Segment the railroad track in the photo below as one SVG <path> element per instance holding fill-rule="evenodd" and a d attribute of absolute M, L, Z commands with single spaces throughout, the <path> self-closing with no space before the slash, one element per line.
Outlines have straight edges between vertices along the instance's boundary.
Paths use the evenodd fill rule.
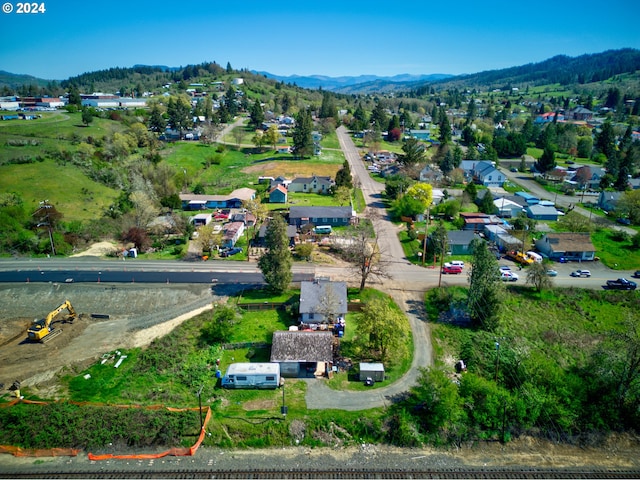
<path fill-rule="evenodd" d="M 175 469 L 167 470 L 148 469 L 136 470 L 121 470 L 117 469 L 96 471 L 86 470 L 47 472 L 0 472 L 0 479 L 150 479 L 268 479 L 303 480 L 331 479 L 346 480 L 373 479 L 439 479 L 443 480 L 454 479 L 492 479 L 564 479 L 569 480 L 573 479 L 632 480 L 640 478 L 640 470 L 557 470 L 533 469 L 502 469 L 498 470 L 482 469 L 404 470 L 396 469 L 352 469 L 316 470 L 262 470 L 258 469 L 244 470 Z"/>

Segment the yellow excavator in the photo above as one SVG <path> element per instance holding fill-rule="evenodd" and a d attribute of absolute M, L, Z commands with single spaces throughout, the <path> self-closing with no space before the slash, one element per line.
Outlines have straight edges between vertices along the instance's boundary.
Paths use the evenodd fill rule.
<path fill-rule="evenodd" d="M 48 314 L 46 318 L 34 321 L 32 325 L 28 330 L 28 339 L 34 341 L 44 342 L 56 336 L 62 332 L 61 330 L 56 330 L 51 327 L 52 322 L 57 315 L 65 309 L 69 311 L 69 316 L 66 321 L 71 322 L 77 318 L 77 314 L 70 302 L 67 300 Z"/>

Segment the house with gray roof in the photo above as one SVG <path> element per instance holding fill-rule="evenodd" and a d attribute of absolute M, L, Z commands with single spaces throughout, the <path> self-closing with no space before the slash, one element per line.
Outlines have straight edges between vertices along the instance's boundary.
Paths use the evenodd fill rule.
<path fill-rule="evenodd" d="M 296 378 L 303 377 L 329 376 L 332 370 L 333 360 L 333 333 L 328 331 L 277 331 L 273 333 L 270 361 L 280 364 L 280 373 L 282 377 Z"/>
<path fill-rule="evenodd" d="M 557 221 L 559 214 L 555 206 L 551 206 L 538 204 L 528 206 L 525 210 L 528 217 L 536 220 L 540 220 Z"/>
<path fill-rule="evenodd" d="M 299 227 L 308 224 L 312 224 L 316 226 L 323 225 L 329 225 L 333 227 L 350 225 L 355 218 L 355 213 L 351 206 L 291 206 L 289 214 L 289 224 Z"/>
<path fill-rule="evenodd" d="M 288 187 L 289 192 L 318 193 L 328 193 L 335 182 L 328 176 L 318 176 L 314 175 L 311 177 L 297 177 L 291 181 Z"/>
<path fill-rule="evenodd" d="M 598 202 L 598 206 L 604 210 L 609 211 L 614 211 L 616 208 L 619 201 L 623 194 L 623 192 L 615 191 L 603 191 L 599 193 Z"/>
<path fill-rule="evenodd" d="M 347 312 L 347 287 L 345 282 L 335 282 L 317 279 L 311 282 L 307 281 L 301 282 L 299 309 L 301 323 L 306 325 L 315 324 L 331 324 L 338 323 L 343 320 Z"/>
<path fill-rule="evenodd" d="M 474 231 L 455 230 L 455 231 L 447 231 L 448 242 L 449 248 L 452 255 L 467 255 L 472 253 L 470 243 L 477 237 Z"/>

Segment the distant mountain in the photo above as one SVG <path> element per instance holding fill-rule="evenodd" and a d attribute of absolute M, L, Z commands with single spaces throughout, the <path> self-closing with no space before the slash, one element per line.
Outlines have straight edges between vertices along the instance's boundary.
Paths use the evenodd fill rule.
<path fill-rule="evenodd" d="M 32 85 L 40 87 L 48 86 L 46 85 L 52 81 L 50 80 L 42 79 L 30 75 L 22 74 L 16 74 L 0 70 L 0 86 L 7 86 L 11 89 L 19 88 L 24 85 Z"/>
<path fill-rule="evenodd" d="M 584 84 L 603 81 L 618 75 L 626 73 L 633 73 L 640 70 L 640 50 L 627 48 L 616 50 L 610 50 L 600 53 L 583 55 L 575 57 L 559 55 L 543 61 L 504 69 L 494 70 L 459 76 L 437 81 L 438 88 L 473 88 L 477 87 L 502 88 L 510 85 L 517 86 L 554 84 L 567 85 Z M 430 88 L 431 85 L 425 82 L 421 88 Z"/>
<path fill-rule="evenodd" d="M 268 72 L 252 71 L 252 73 L 289 84 L 294 84 L 301 88 L 314 89 L 320 88 L 330 91 L 338 91 L 342 92 L 348 89 L 350 93 L 358 90 L 355 86 L 376 84 L 380 85 L 401 84 L 423 82 L 426 83 L 449 78 L 454 76 L 446 74 L 435 74 L 423 75 L 401 74 L 393 76 L 384 76 L 368 75 L 332 77 L 320 75 L 301 76 L 299 75 L 283 76 L 272 74 Z"/>

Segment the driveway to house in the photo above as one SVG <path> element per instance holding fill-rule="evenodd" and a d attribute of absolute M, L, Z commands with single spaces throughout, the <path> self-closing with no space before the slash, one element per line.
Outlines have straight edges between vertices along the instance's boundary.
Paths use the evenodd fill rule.
<path fill-rule="evenodd" d="M 392 223 L 384 207 L 381 195 L 385 185 L 375 181 L 365 168 L 358 150 L 344 126 L 337 128 L 339 142 L 349 164 L 353 176 L 359 183 L 364 195 L 367 207 L 364 215 L 373 221 L 379 247 L 384 259 L 389 262 L 388 272 L 392 278 L 380 282 L 376 287 L 392 296 L 398 305 L 408 317 L 412 332 L 414 345 L 413 361 L 410 369 L 402 378 L 390 385 L 365 391 L 338 391 L 330 389 L 323 380 L 308 379 L 306 402 L 308 409 L 323 409 L 362 410 L 390 405 L 394 398 L 408 391 L 415 384 L 420 373 L 420 368 L 430 366 L 433 361 L 429 330 L 424 309 L 424 293 L 427 288 L 437 286 L 438 282 L 437 271 L 425 269 L 414 265 L 405 259 L 404 252 L 398 238 L 398 227 Z"/>

